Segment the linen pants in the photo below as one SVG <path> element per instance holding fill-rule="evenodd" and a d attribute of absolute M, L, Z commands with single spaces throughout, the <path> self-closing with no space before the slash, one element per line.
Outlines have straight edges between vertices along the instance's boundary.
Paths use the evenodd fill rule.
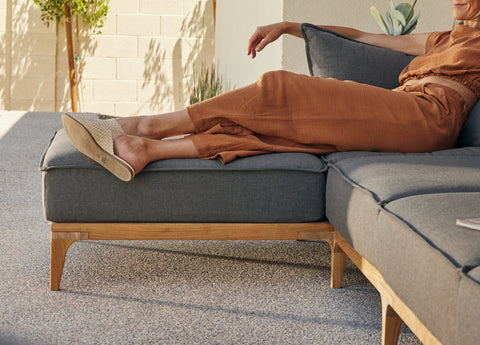
<path fill-rule="evenodd" d="M 195 133 L 189 136 L 199 152 L 201 158 L 219 158 L 224 164 L 238 157 L 275 152 L 303 152 L 317 154 L 355 150 L 393 152 L 428 152 L 450 148 L 454 145 L 469 110 L 461 96 L 453 90 L 437 84 L 430 83 L 418 86 L 401 86 L 394 91 L 360 83 L 300 75 L 284 71 L 275 71 L 263 74 L 255 83 L 187 107 L 187 111 L 195 127 Z"/>

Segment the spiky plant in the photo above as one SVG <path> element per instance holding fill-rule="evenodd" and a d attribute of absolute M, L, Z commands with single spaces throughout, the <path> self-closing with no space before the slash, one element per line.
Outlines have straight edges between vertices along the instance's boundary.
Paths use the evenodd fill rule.
<path fill-rule="evenodd" d="M 386 35 L 405 35 L 411 33 L 416 27 L 420 13 L 418 13 L 414 18 L 414 10 L 417 0 L 415 0 L 412 5 L 405 3 L 401 3 L 396 6 L 394 5 L 393 1 L 390 1 L 390 8 L 385 12 L 386 22 L 377 8 L 375 6 L 371 6 L 370 11 L 373 17 L 379 26 Z"/>
<path fill-rule="evenodd" d="M 196 71 L 193 76 L 193 86 L 190 93 L 190 104 L 192 104 L 211 98 L 224 92 L 229 90 L 229 86 L 225 87 L 223 82 L 223 78 L 218 75 L 217 69 L 215 65 L 207 66 L 206 64 L 202 64 L 200 70 Z"/>

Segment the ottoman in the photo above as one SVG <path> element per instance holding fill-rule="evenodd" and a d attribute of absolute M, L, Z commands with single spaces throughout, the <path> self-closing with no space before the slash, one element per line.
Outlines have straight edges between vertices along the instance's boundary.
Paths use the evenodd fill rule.
<path fill-rule="evenodd" d="M 64 131 L 60 130 L 54 135 L 41 161 L 41 169 L 43 177 L 43 201 L 46 220 L 51 221 L 51 257 L 50 290 L 59 290 L 66 252 L 70 245 L 77 240 L 296 240 L 317 239 L 333 243 L 333 229 L 325 219 L 325 190 L 327 166 L 320 158 L 310 154 L 298 153 L 281 153 L 261 155 L 240 159 L 225 165 L 216 160 L 188 159 L 177 159 L 154 162 L 150 164 L 130 182 L 120 181 L 99 165 L 76 150 Z"/>

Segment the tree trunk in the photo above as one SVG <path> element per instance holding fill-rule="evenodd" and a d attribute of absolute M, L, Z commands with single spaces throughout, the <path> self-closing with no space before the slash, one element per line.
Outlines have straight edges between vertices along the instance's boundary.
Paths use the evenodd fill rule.
<path fill-rule="evenodd" d="M 69 74 L 70 88 L 71 98 L 72 112 L 78 112 L 78 102 L 77 81 L 75 71 L 73 48 L 72 29 L 72 21 L 70 9 L 70 5 L 64 5 L 65 18 L 66 36 Z"/>

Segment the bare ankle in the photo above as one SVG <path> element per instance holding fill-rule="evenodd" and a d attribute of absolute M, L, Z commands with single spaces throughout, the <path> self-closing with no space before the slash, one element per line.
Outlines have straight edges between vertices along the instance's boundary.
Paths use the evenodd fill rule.
<path fill-rule="evenodd" d="M 156 116 L 139 116 L 139 120 L 137 123 L 137 128 L 138 136 L 154 139 L 162 139 L 163 137 L 161 133 L 160 123 L 156 120 Z"/>

